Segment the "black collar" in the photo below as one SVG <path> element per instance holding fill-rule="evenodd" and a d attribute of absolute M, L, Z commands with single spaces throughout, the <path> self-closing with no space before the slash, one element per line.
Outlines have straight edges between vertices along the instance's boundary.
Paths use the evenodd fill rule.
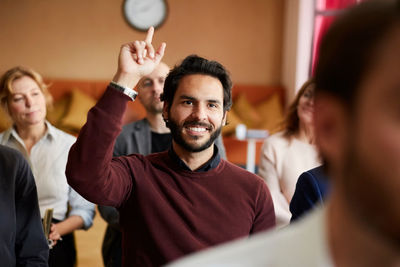
<path fill-rule="evenodd" d="M 220 156 L 218 152 L 218 148 L 214 143 L 214 150 L 213 155 L 206 163 L 196 170 L 193 172 L 205 172 L 213 169 L 217 167 L 220 162 Z M 171 148 L 168 151 L 169 156 L 178 164 L 178 166 L 185 170 L 189 171 L 193 171 L 184 163 L 186 162 L 182 161 L 173 149 L 171 144 Z"/>

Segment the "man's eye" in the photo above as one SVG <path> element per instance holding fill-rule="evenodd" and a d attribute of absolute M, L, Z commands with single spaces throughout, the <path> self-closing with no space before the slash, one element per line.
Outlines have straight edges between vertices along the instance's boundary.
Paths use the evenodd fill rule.
<path fill-rule="evenodd" d="M 192 101 L 188 100 L 182 102 L 186 105 L 191 105 L 194 103 Z"/>
<path fill-rule="evenodd" d="M 218 106 L 216 104 L 212 103 L 210 103 L 209 106 L 211 108 L 215 108 Z"/>
<path fill-rule="evenodd" d="M 144 82 L 143 85 L 144 87 L 148 87 L 152 85 L 152 84 L 149 80 L 148 82 Z"/>

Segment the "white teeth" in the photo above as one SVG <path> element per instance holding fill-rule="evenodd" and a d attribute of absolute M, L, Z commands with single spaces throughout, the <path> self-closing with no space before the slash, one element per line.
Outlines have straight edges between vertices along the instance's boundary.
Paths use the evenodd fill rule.
<path fill-rule="evenodd" d="M 193 128 L 189 127 L 188 129 L 191 131 L 199 132 L 203 132 L 207 130 L 204 128 Z"/>

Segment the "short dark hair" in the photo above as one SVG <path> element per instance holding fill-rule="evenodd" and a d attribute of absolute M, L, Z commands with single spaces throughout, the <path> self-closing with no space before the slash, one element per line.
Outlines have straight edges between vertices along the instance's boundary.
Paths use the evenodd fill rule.
<path fill-rule="evenodd" d="M 349 110 L 353 106 L 355 100 L 358 95 L 358 91 L 360 84 L 366 73 L 370 68 L 374 57 L 377 52 L 377 47 L 380 43 L 393 28 L 400 25 L 400 1 L 380 1 L 368 1 L 351 8 L 336 19 L 322 40 L 315 75 L 316 88 L 315 89 L 317 95 L 322 92 L 328 93 L 338 98 Z"/>
<path fill-rule="evenodd" d="M 232 90 L 232 83 L 228 72 L 223 65 L 216 61 L 212 61 L 195 55 L 190 55 L 183 60 L 180 65 L 176 65 L 169 73 L 165 81 L 164 86 L 163 92 L 161 96 L 161 100 L 168 104 L 169 109 L 170 108 L 174 98 L 175 93 L 177 89 L 182 78 L 185 76 L 193 74 L 202 74 L 211 76 L 217 78 L 221 83 L 223 87 L 223 108 L 224 112 L 228 111 L 231 107 L 232 103 L 231 88 Z"/>

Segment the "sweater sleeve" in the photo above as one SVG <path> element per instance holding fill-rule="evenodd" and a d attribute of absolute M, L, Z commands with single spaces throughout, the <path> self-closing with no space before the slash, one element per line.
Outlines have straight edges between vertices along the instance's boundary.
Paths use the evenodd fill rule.
<path fill-rule="evenodd" d="M 260 185 L 256 200 L 256 209 L 255 217 L 251 231 L 251 234 L 269 229 L 271 229 L 276 225 L 275 218 L 274 205 L 269 191 L 265 183 L 260 183 Z"/>
<path fill-rule="evenodd" d="M 126 109 L 126 105 L 130 98 L 122 93 L 108 87 L 103 95 L 92 109 L 88 113 L 87 121 L 81 130 L 76 142 L 70 149 L 66 170 L 66 174 L 68 182 L 82 197 L 96 204 L 119 207 L 128 197 L 133 189 L 132 175 L 129 167 L 125 161 L 113 159 L 113 151 L 115 140 L 120 132 L 122 123 L 122 117 Z"/>
<path fill-rule="evenodd" d="M 327 183 L 322 173 L 322 167 L 318 167 L 318 168 L 302 173 L 297 181 L 296 186 L 295 192 L 292 199 L 290 203 L 290 210 L 292 214 L 291 221 L 292 222 L 303 216 L 317 205 L 322 204 L 324 200 L 323 200 L 326 193 L 326 188 Z"/>

